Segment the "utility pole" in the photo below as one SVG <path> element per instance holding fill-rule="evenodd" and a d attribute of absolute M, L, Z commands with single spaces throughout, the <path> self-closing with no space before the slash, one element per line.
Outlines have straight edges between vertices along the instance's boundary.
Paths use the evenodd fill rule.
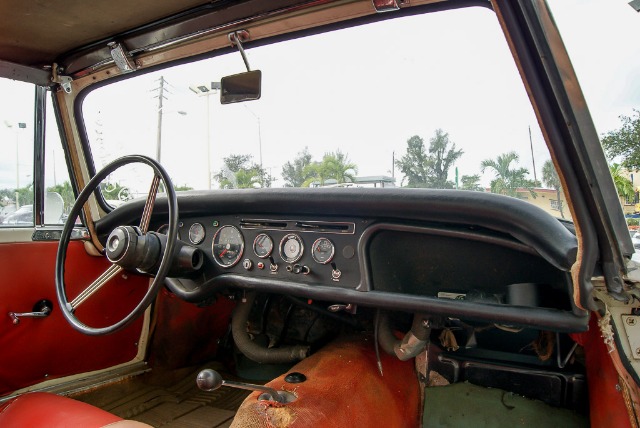
<path fill-rule="evenodd" d="M 528 128 L 529 132 L 530 145 L 531 149 L 532 158 L 533 166 L 534 182 L 537 183 L 537 176 L 535 162 L 533 147 L 531 131 L 530 125 Z"/>
<path fill-rule="evenodd" d="M 157 131 L 156 154 L 156 159 L 160 164 L 161 160 L 162 129 L 163 109 L 163 100 L 167 98 L 164 96 L 165 86 L 166 81 L 163 76 L 160 76 L 159 83 L 159 92 L 157 97 L 158 99 L 158 108 L 157 113 L 158 117 L 157 124 Z"/>
<path fill-rule="evenodd" d="M 392 178 L 395 178 L 395 151 L 392 151 L 392 166 L 391 170 Z"/>

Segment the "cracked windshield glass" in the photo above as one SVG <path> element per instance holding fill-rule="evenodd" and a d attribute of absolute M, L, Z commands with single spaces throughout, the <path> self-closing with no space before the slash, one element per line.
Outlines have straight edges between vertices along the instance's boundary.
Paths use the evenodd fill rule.
<path fill-rule="evenodd" d="M 274 44 L 245 48 L 250 67 L 262 71 L 262 94 L 259 100 L 225 105 L 220 104 L 220 79 L 247 70 L 238 51 L 108 84 L 87 94 L 81 107 L 96 171 L 123 154 L 143 154 L 159 160 L 168 171 L 178 191 L 216 189 L 304 187 L 340 187 L 402 188 L 429 188 L 497 193 L 525 200 L 558 217 L 571 220 L 563 191 L 523 84 L 494 13 L 479 7 L 469 10 L 456 10 L 379 22 Z M 147 195 L 150 171 L 131 167 L 118 170 L 101 186 L 105 199 L 113 206 Z"/>

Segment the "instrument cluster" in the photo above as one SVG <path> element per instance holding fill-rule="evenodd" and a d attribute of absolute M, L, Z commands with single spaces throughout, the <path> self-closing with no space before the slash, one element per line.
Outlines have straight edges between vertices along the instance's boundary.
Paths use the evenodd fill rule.
<path fill-rule="evenodd" d="M 202 249 L 214 262 L 204 269 L 216 269 L 218 274 L 229 272 L 281 279 L 293 279 L 304 282 L 355 288 L 360 283 L 360 274 L 356 254 L 357 242 L 356 229 L 360 230 L 360 225 L 353 221 L 281 220 L 248 220 L 235 216 L 223 216 L 218 219 L 195 219 L 181 224 L 180 231 L 188 230 L 187 234 L 189 243 Z"/>

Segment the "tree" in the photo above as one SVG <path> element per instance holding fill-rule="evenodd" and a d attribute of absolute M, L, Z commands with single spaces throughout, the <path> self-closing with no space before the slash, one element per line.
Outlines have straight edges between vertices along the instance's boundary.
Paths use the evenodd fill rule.
<path fill-rule="evenodd" d="M 610 159 L 621 158 L 621 165 L 630 170 L 636 170 L 640 169 L 640 110 L 634 109 L 632 116 L 621 115 L 622 126 L 618 129 L 607 133 L 602 139 L 602 144 Z"/>
<path fill-rule="evenodd" d="M 450 168 L 463 154 L 463 150 L 456 150 L 455 144 L 450 141 L 448 134 L 441 129 L 436 129 L 434 137 L 430 139 L 430 143 L 428 153 L 424 146 L 424 140 L 417 135 L 413 136 L 407 140 L 407 150 L 406 154 L 396 161 L 396 165 L 404 175 L 407 182 L 407 187 L 423 187 L 444 189 L 454 187 L 454 183 L 448 180 L 448 173 Z"/>
<path fill-rule="evenodd" d="M 462 183 L 461 190 L 483 191 L 482 187 L 479 182 L 480 180 L 480 175 L 476 174 L 472 175 L 463 175 L 461 178 L 461 185 Z"/>
<path fill-rule="evenodd" d="M 17 193 L 19 206 L 33 204 L 34 197 L 33 188 L 33 184 L 31 183 L 26 186 L 16 189 L 0 189 L 0 199 L 7 201 L 15 201 Z"/>
<path fill-rule="evenodd" d="M 536 193 L 534 192 L 535 182 L 525 177 L 530 172 L 525 168 L 511 168 L 512 163 L 518 163 L 519 157 L 516 152 L 508 152 L 500 155 L 495 159 L 486 159 L 481 162 L 481 171 L 484 172 L 488 168 L 494 171 L 495 178 L 491 181 L 490 185 L 492 193 L 496 193 L 514 197 L 520 197 L 517 191 L 518 188 L 523 188 L 529 191 L 532 197 L 537 197 Z"/>
<path fill-rule="evenodd" d="M 635 191 L 632 182 L 624 175 L 622 166 L 615 163 L 609 166 L 610 170 L 617 192 L 619 196 L 628 199 L 633 199 Z"/>
<path fill-rule="evenodd" d="M 213 177 L 220 183 L 220 188 L 226 189 L 239 188 L 248 188 L 271 187 L 272 177 L 266 173 L 264 169 L 256 164 L 251 162 L 252 156 L 248 155 L 232 155 L 223 159 L 224 164 L 222 170 Z"/>
<path fill-rule="evenodd" d="M 334 152 L 326 153 L 323 158 L 323 163 L 329 178 L 335 179 L 338 184 L 349 182 L 355 182 L 355 175 L 358 169 L 357 165 L 351 162 L 350 161 L 347 154 L 342 153 L 339 149 Z"/>
<path fill-rule="evenodd" d="M 556 190 L 557 202 L 557 206 L 559 211 L 562 218 L 564 218 L 563 207 L 561 196 L 562 183 L 558 175 L 554 165 L 551 160 L 547 160 L 543 165 L 542 172 L 542 179 L 548 187 L 550 187 Z"/>
<path fill-rule="evenodd" d="M 304 172 L 309 170 L 307 168 L 311 163 L 312 156 L 309 152 L 307 146 L 305 149 L 297 155 L 293 162 L 286 162 L 282 169 L 282 176 L 285 182 L 285 187 L 302 187 L 306 180 L 310 177 Z"/>
<path fill-rule="evenodd" d="M 302 186 L 308 187 L 312 183 L 317 181 L 321 186 L 325 184 L 326 180 L 333 179 L 339 184 L 349 182 L 355 182 L 355 175 L 358 169 L 356 164 L 350 162 L 348 155 L 343 153 L 339 149 L 335 152 L 329 152 L 324 154 L 322 162 L 312 162 L 304 168 L 303 173 L 307 178 Z"/>
<path fill-rule="evenodd" d="M 106 183 L 102 182 L 104 183 L 100 183 L 100 188 L 105 200 L 115 200 L 126 201 L 132 198 L 130 191 L 127 187 L 123 186 L 119 182 L 111 183 Z"/>

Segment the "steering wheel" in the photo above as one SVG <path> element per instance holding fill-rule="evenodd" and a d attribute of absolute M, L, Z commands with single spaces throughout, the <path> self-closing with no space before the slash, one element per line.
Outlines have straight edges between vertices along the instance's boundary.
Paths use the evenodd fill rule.
<path fill-rule="evenodd" d="M 171 265 L 177 238 L 178 208 L 175 190 L 167 173 L 158 162 L 148 157 L 139 155 L 132 155 L 117 159 L 106 166 L 93 177 L 79 195 L 72 208 L 65 223 L 60 240 L 56 260 L 55 273 L 56 293 L 63 315 L 73 328 L 87 335 L 103 335 L 115 332 L 127 326 L 144 312 L 154 299 L 162 286 Z M 107 176 L 119 168 L 130 163 L 143 163 L 154 169 L 154 175 L 144 208 L 139 227 L 121 226 L 114 229 L 108 237 L 105 252 L 112 265 L 83 291 L 71 301 L 67 297 L 64 279 L 65 262 L 71 234 L 75 221 L 90 196 Z M 138 269 L 145 271 L 152 265 L 157 268 L 154 279 L 145 294 L 135 308 L 121 320 L 107 327 L 96 328 L 85 325 L 75 315 L 75 310 L 110 280 L 126 269 Z M 149 223 L 161 179 L 165 183 L 169 215 L 167 236 L 165 245 L 158 245 L 157 235 L 148 232 Z M 136 247 L 145 246 L 145 242 L 150 243 L 156 242 L 153 247 L 157 257 L 150 262 L 148 248 L 143 248 L 144 255 Z M 159 264 L 157 260 L 162 252 Z M 142 260 L 145 255 L 146 260 Z"/>

